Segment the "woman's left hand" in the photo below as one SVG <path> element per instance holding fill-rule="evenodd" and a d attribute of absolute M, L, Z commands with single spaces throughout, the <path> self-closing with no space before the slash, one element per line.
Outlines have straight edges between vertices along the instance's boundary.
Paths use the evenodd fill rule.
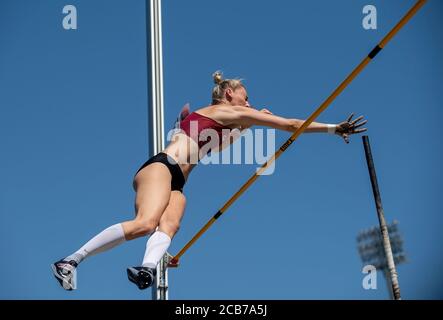
<path fill-rule="evenodd" d="M 354 114 L 351 114 L 346 121 L 337 124 L 336 130 L 336 134 L 342 137 L 346 143 L 349 143 L 349 136 L 353 134 L 356 134 L 361 133 L 367 131 L 367 128 L 359 128 L 362 126 L 366 124 L 367 120 L 360 122 L 363 118 L 363 116 L 361 116 L 356 119 L 352 121 L 351 121 Z"/>

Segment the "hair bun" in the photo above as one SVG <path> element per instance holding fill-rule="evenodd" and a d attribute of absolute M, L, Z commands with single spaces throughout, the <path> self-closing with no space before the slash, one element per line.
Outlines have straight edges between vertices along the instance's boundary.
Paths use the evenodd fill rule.
<path fill-rule="evenodd" d="M 223 79 L 221 71 L 216 71 L 212 76 L 215 84 L 220 85 L 218 84 L 222 83 Z"/>

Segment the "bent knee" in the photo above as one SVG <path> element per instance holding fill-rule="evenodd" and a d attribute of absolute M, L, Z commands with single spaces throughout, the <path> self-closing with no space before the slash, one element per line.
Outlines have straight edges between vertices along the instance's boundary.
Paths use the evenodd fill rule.
<path fill-rule="evenodd" d="M 154 232 L 160 222 L 156 219 L 144 219 L 136 218 L 134 221 L 134 225 L 133 234 L 136 238 L 137 237 L 145 236 Z"/>
<path fill-rule="evenodd" d="M 169 235 L 171 238 L 179 231 L 180 227 L 180 222 L 179 220 L 171 219 L 162 219 L 159 226 L 159 229 L 163 232 Z"/>

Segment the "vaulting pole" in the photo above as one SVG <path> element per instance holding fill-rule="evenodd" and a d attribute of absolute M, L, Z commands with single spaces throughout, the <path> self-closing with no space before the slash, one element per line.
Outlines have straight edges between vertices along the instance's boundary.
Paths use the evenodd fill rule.
<path fill-rule="evenodd" d="M 319 107 L 303 124 L 299 129 L 294 132 L 291 136 L 269 160 L 223 205 L 223 206 L 202 228 L 170 261 L 169 264 L 172 267 L 177 266 L 180 258 L 207 229 L 242 195 L 267 167 L 279 157 L 304 131 L 335 99 L 354 79 L 366 66 L 387 44 L 396 34 L 415 14 L 426 2 L 426 0 L 419 0 L 390 32 L 385 37 L 352 72 Z"/>

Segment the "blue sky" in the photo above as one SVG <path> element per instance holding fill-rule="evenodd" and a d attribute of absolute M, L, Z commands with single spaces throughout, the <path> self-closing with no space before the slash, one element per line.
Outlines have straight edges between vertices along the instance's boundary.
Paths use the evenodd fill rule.
<path fill-rule="evenodd" d="M 78 270 L 78 291 L 65 293 L 51 276 L 50 263 L 76 250 L 105 227 L 134 217 L 132 177 L 148 154 L 145 0 L 48 1 L 5 0 L 0 5 L 0 251 L 3 260 L 0 266 L 0 299 L 150 299 L 150 291 L 139 291 L 127 279 L 124 268 L 142 261 L 146 239 L 138 239 L 85 261 Z M 260 178 L 181 259 L 181 268 L 169 271 L 170 299 L 387 299 L 387 291 L 382 274 L 378 273 L 378 290 L 362 289 L 362 265 L 357 250 L 357 233 L 378 223 L 360 136 L 355 136 L 347 146 L 337 136 L 304 134 L 278 159 L 273 175 Z M 187 101 L 193 109 L 209 104 L 213 72 L 221 68 L 227 77 L 243 77 L 252 104 L 286 117 L 306 119 L 413 5 L 415 1 L 371 1 L 378 9 L 378 30 L 363 30 L 361 22 L 366 1 L 277 1 L 227 0 L 223 2 L 194 0 L 190 1 L 163 1 L 165 120 L 167 128 Z M 317 120 L 337 124 L 352 112 L 366 116 L 387 221 L 398 220 L 408 262 L 397 267 L 403 299 L 443 299 L 442 173 L 441 112 L 443 69 L 442 1 L 431 0 Z M 175 254 L 253 173 L 257 165 L 203 165 L 196 169 L 185 187 L 188 203 L 182 226 L 169 251 Z M 63 7 L 70 3 L 78 9 L 78 30 L 62 29 Z M 277 148 L 290 136 L 288 132 L 277 132 Z"/>

